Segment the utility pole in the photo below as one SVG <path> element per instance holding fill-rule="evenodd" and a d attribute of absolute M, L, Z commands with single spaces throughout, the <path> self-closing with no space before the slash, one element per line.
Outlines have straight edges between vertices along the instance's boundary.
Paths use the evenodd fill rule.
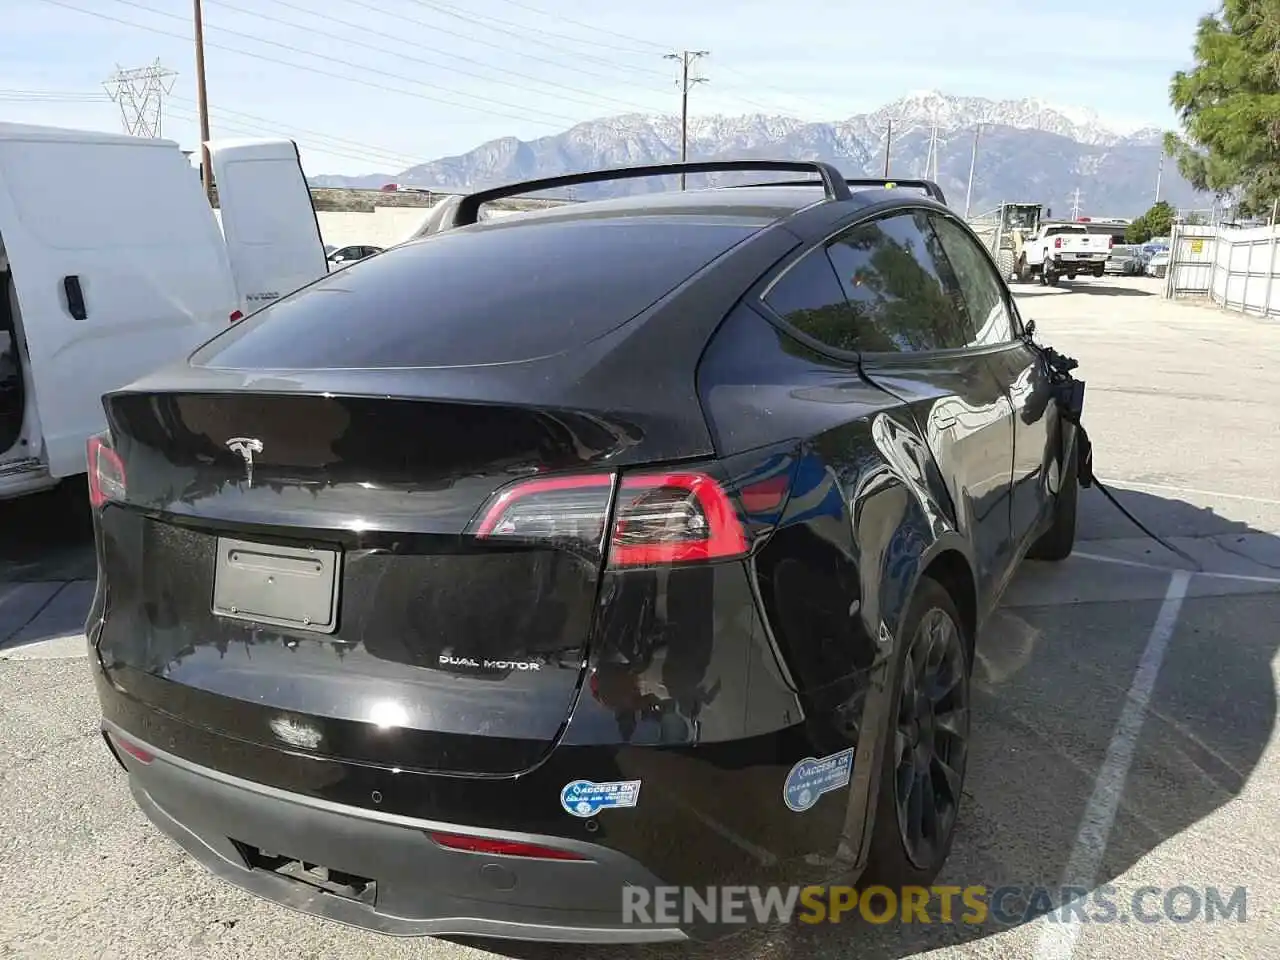
<path fill-rule="evenodd" d="M 1081 212 L 1081 190 L 1077 187 L 1074 191 L 1072 199 L 1072 220 L 1078 220 Z"/>
<path fill-rule="evenodd" d="M 176 72 L 163 67 L 158 59 L 149 66 L 127 70 L 117 66 L 116 71 L 103 83 L 110 98 L 120 107 L 123 130 L 129 135 L 147 138 L 158 138 L 162 133 L 163 97 L 171 92 Z"/>
<path fill-rule="evenodd" d="M 1157 204 L 1160 202 L 1161 196 L 1163 164 L 1164 155 L 1162 151 L 1159 160 L 1154 203 Z"/>
<path fill-rule="evenodd" d="M 939 139 L 938 134 L 938 127 L 935 123 L 930 129 L 930 137 L 928 143 L 928 150 L 924 164 L 923 177 L 937 181 Z"/>
<path fill-rule="evenodd" d="M 893 136 L 893 124 L 892 119 L 888 120 L 884 159 L 884 170 L 883 175 L 886 180 L 890 175 L 890 152 Z"/>
<path fill-rule="evenodd" d="M 693 51 L 685 50 L 680 53 L 667 54 L 664 58 L 681 62 L 681 73 L 679 84 L 681 91 L 681 151 L 680 158 L 682 163 L 687 161 L 688 127 L 688 105 L 689 91 L 693 85 L 707 82 L 706 78 L 691 76 L 691 66 L 699 59 L 709 55 L 709 51 L 703 50 Z M 686 177 L 683 171 L 680 175 L 680 189 L 685 191 Z"/>
<path fill-rule="evenodd" d="M 971 163 L 968 178 L 965 213 L 966 219 L 970 215 L 972 200 L 972 195 L 975 176 L 976 164 L 980 135 L 982 130 L 982 124 L 980 121 L 975 130 L 971 158 Z"/>
<path fill-rule="evenodd" d="M 202 5 L 201 0 L 193 0 L 195 50 L 197 81 L 197 94 L 201 147 L 201 174 L 206 194 L 212 206 L 214 195 L 214 190 L 210 154 L 206 143 L 210 138 L 208 114 L 204 51 Z"/>

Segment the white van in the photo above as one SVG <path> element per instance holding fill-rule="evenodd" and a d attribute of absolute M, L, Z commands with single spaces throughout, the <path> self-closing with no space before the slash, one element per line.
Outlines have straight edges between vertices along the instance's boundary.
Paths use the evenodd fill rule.
<path fill-rule="evenodd" d="M 206 200 L 199 175 L 174 142 L 102 133 L 0 123 L 0 500 L 42 490 L 85 471 L 86 439 L 105 428 L 101 396 L 190 351 L 237 318 L 328 272 L 323 246 L 295 145 L 289 141 L 239 141 L 210 145 L 224 228 Z"/>

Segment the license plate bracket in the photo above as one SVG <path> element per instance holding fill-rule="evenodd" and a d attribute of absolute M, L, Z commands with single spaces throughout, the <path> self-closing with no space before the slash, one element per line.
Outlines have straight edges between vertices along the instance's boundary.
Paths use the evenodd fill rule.
<path fill-rule="evenodd" d="M 217 542 L 212 609 L 217 616 L 322 633 L 332 633 L 336 630 L 341 563 L 341 554 L 337 550 L 313 546 L 295 547 L 220 537 Z"/>

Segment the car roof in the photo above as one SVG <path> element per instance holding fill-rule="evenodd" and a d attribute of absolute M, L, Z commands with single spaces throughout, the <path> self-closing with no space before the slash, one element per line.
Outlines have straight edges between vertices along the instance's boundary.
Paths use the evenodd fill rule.
<path fill-rule="evenodd" d="M 924 195 L 892 188 L 853 189 L 852 200 L 828 200 L 820 182 L 809 184 L 753 185 L 644 193 L 598 200 L 573 202 L 482 221 L 461 229 L 476 230 L 502 229 L 551 221 L 656 217 L 667 219 L 674 224 L 685 218 L 700 220 L 707 218 L 762 227 L 786 219 L 802 210 L 821 204 L 841 205 L 845 212 L 904 197 L 930 202 Z"/>

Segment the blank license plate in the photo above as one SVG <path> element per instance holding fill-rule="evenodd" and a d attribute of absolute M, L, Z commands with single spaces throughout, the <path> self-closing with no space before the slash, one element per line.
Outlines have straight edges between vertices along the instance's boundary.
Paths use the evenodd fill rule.
<path fill-rule="evenodd" d="M 307 547 L 286 547 L 225 538 L 218 538 L 213 595 L 213 613 L 223 617 L 329 633 L 336 629 L 337 621 L 340 554 L 335 550 Z"/>

